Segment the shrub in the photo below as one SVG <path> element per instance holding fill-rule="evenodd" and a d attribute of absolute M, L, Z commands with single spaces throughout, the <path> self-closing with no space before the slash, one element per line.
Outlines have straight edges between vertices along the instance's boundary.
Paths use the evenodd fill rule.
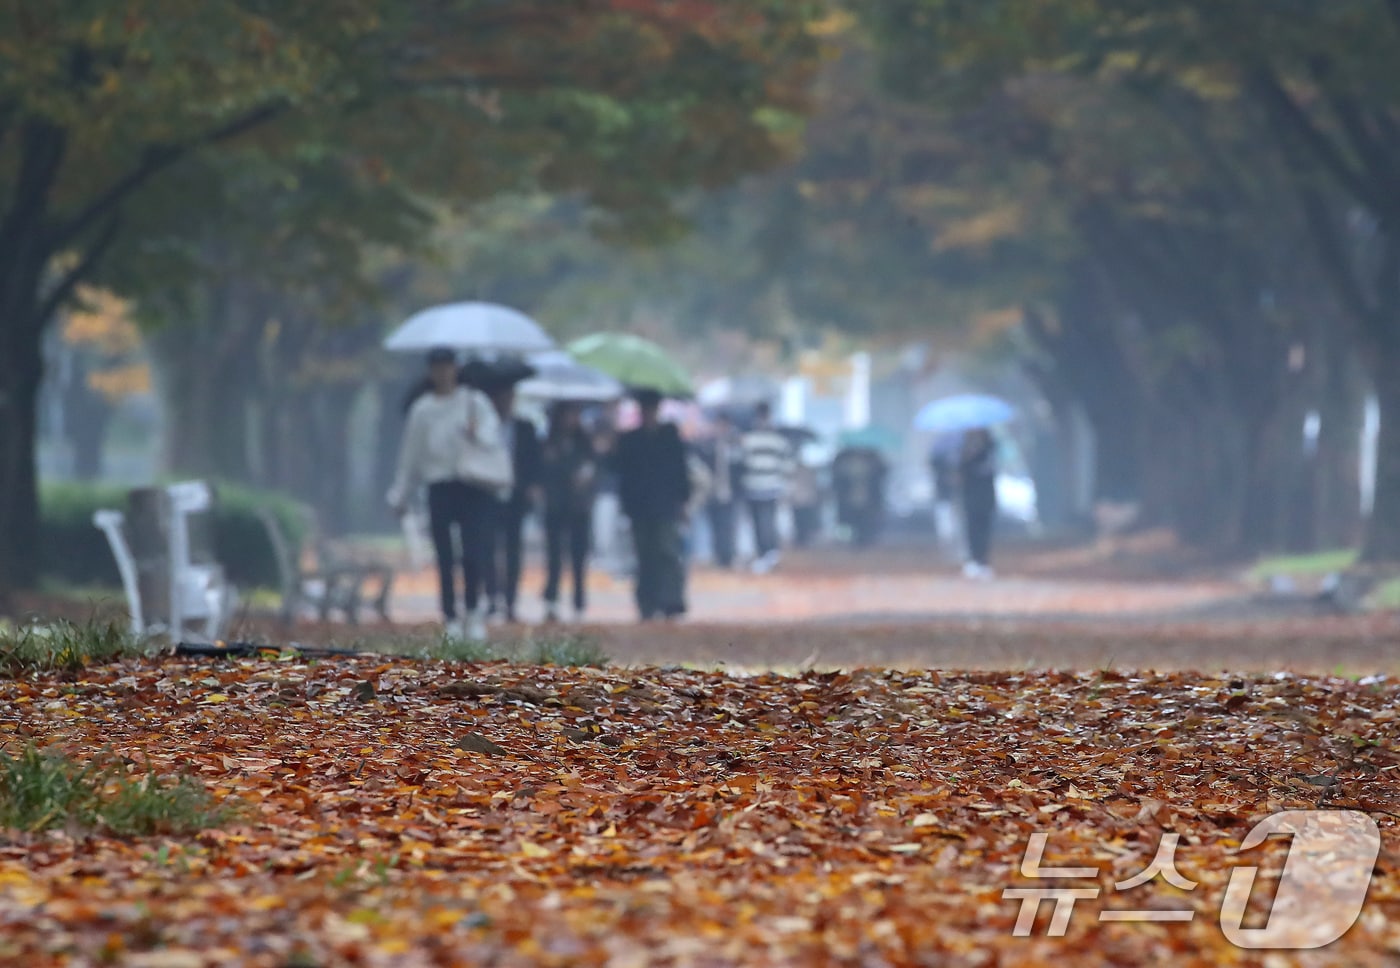
<path fill-rule="evenodd" d="M 120 576 L 104 535 L 93 525 L 93 513 L 102 508 L 126 509 L 127 489 L 102 484 L 48 483 L 42 488 L 41 566 L 44 577 L 70 586 L 120 587 Z M 272 544 L 256 511 L 267 506 L 276 515 L 289 542 L 296 548 L 305 537 L 306 524 L 299 504 L 286 496 L 235 485 L 217 485 L 218 501 L 213 521 L 215 553 L 234 583 L 242 588 L 280 588 L 281 581 Z"/>

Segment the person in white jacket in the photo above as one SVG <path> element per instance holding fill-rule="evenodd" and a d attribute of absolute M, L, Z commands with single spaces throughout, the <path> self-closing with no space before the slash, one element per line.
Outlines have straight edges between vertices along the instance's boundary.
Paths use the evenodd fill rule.
<path fill-rule="evenodd" d="M 402 516 L 418 486 L 426 484 L 431 535 L 439 569 L 442 612 L 449 637 L 485 640 L 486 634 L 484 611 L 479 607 L 484 576 L 492 558 L 496 494 L 486 485 L 466 479 L 469 445 L 490 446 L 501 437 L 496 409 L 482 392 L 459 384 L 456 356 L 451 349 L 439 348 L 428 353 L 430 390 L 419 397 L 409 409 L 396 478 L 387 499 L 392 511 Z M 466 626 L 458 620 L 456 592 L 456 550 L 454 546 L 454 528 L 460 540 L 465 586 Z"/>

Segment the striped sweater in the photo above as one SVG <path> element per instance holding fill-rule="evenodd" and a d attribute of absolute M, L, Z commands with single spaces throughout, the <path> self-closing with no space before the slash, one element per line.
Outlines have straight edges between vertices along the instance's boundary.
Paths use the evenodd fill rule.
<path fill-rule="evenodd" d="M 795 469 L 795 458 L 789 442 L 783 435 L 772 429 L 758 428 L 743 435 L 741 445 L 743 461 L 743 488 L 747 497 L 754 500 L 773 500 L 784 497 Z"/>

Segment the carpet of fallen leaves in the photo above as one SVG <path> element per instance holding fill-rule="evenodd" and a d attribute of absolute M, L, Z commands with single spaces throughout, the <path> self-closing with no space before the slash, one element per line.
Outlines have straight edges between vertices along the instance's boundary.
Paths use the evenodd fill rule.
<path fill-rule="evenodd" d="M 179 839 L 112 840 L 76 831 L 6 835 L 0 843 L 0 964 L 118 964 L 163 968 L 208 965 L 1139 965 L 1293 965 L 1296 956 L 1236 950 L 1222 937 L 1216 914 L 1231 865 L 1260 862 L 1234 850 L 1255 821 L 1282 808 L 1338 807 L 1369 811 L 1385 838 L 1366 910 L 1350 934 L 1306 964 L 1392 965 L 1400 949 L 1400 892 L 1395 684 L 1287 675 L 1213 678 L 1114 672 L 949 674 L 876 671 L 740 676 L 683 670 L 577 670 L 499 665 L 461 666 L 367 657 L 316 662 L 143 660 L 87 670 L 76 678 L 0 681 L 0 742 L 12 750 L 30 741 L 83 759 L 104 748 L 165 773 L 189 772 L 244 808 L 234 825 Z M 1099 868 L 1100 898 L 1081 902 L 1065 939 L 1046 938 L 1047 907 L 1032 938 L 1012 938 L 1018 905 L 1002 889 L 1028 883 L 1017 874 L 1030 833 L 1049 833 L 1046 864 Z M 1200 885 L 1190 893 L 1158 882 L 1115 896 L 1111 886 L 1148 867 L 1163 831 L 1181 833 L 1177 870 Z M 1102 923 L 1100 910 L 1190 908 L 1195 920 L 1184 924 Z"/>

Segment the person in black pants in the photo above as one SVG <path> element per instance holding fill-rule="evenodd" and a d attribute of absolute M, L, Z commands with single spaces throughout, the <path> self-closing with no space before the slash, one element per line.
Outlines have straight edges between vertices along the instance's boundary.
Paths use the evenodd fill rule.
<path fill-rule="evenodd" d="M 644 389 L 636 394 L 641 414 L 641 426 L 619 438 L 614 459 L 619 481 L 619 494 L 624 513 L 629 517 L 637 557 L 636 602 L 643 622 L 661 618 L 673 619 L 686 613 L 683 543 L 680 530 L 691 495 L 691 481 L 684 444 L 675 425 L 659 421 L 661 394 Z"/>
<path fill-rule="evenodd" d="M 463 444 L 469 437 L 479 445 L 491 445 L 500 437 L 496 412 L 485 395 L 474 389 L 459 385 L 454 351 L 445 347 L 430 352 L 427 389 L 416 395 L 408 413 L 395 481 L 386 498 L 391 509 L 402 517 L 420 484 L 427 484 L 430 528 L 437 557 L 445 632 L 451 638 L 485 639 L 485 621 L 478 604 L 483 579 L 489 574 L 491 537 L 494 526 L 496 495 L 474 479 L 474 468 L 466 465 Z M 466 589 L 466 625 L 459 621 L 455 595 L 456 550 L 453 529 L 459 530 Z"/>
<path fill-rule="evenodd" d="M 499 384 L 490 387 L 490 395 L 498 414 L 507 449 L 512 455 L 514 484 L 511 490 L 498 504 L 496 517 L 497 521 L 491 567 L 487 575 L 487 596 L 491 615 L 513 624 L 517 621 L 517 602 L 522 569 L 524 521 L 532 510 L 539 483 L 541 449 L 536 429 L 528 419 L 514 417 L 515 391 L 513 384 Z"/>
<path fill-rule="evenodd" d="M 963 505 L 968 546 L 968 560 L 963 571 L 968 577 L 986 579 L 994 576 L 990 563 L 990 553 L 993 525 L 998 510 L 995 483 L 997 472 L 995 441 L 990 431 L 984 428 L 967 431 L 964 438 L 959 465 L 960 486 Z"/>
<path fill-rule="evenodd" d="M 465 604 L 469 622 L 478 623 L 477 609 L 483 586 L 490 569 L 491 530 L 496 516 L 494 495 L 484 489 L 462 481 L 446 481 L 428 484 L 427 495 L 431 535 L 438 565 L 442 612 L 451 626 L 456 620 L 454 526 L 458 531 L 462 552 L 461 563 L 465 584 Z M 473 640 L 485 638 L 480 624 L 471 624 L 462 633 Z"/>
<path fill-rule="evenodd" d="M 586 576 L 588 559 L 592 544 L 593 508 L 599 476 L 599 461 L 592 439 L 582 424 L 578 406 L 561 401 L 551 411 L 549 430 L 542 448 L 541 476 L 544 499 L 547 566 L 547 580 L 543 595 L 546 606 L 546 621 L 558 621 L 558 604 L 566 548 L 571 566 L 575 621 L 582 620 L 587 608 Z"/>

